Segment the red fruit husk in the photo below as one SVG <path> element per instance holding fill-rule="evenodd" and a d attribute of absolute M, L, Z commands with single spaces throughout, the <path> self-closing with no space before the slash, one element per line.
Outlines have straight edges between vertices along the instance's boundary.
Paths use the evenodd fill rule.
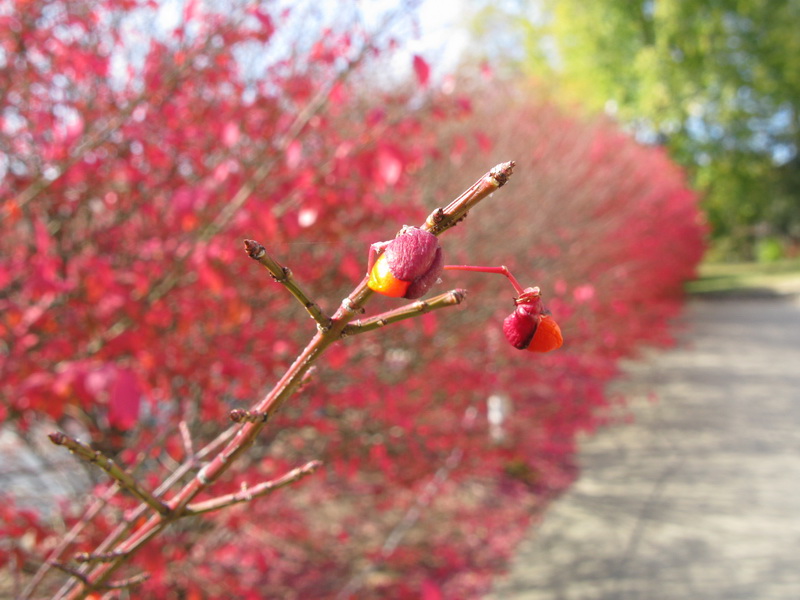
<path fill-rule="evenodd" d="M 405 294 L 404 298 L 411 299 L 421 298 L 438 280 L 444 265 L 444 258 L 441 248 L 437 248 L 433 261 L 427 272 L 412 282 Z"/>
<path fill-rule="evenodd" d="M 507 339 L 515 348 L 523 350 L 529 346 L 537 330 L 541 318 L 541 314 L 529 311 L 530 305 L 524 304 L 516 307 L 515 311 L 504 320 L 503 325 L 503 331 Z"/>
<path fill-rule="evenodd" d="M 429 272 L 440 250 L 438 238 L 427 231 L 414 227 L 405 227 L 396 238 L 387 245 L 385 253 L 389 267 L 393 275 L 403 281 L 413 282 L 425 275 Z"/>

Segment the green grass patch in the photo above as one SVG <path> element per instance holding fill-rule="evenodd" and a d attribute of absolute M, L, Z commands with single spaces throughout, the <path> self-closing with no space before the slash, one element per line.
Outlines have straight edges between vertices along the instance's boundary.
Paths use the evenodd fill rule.
<path fill-rule="evenodd" d="M 792 259 L 765 263 L 752 262 L 740 263 L 702 263 L 699 269 L 699 277 L 695 280 L 687 283 L 686 288 L 690 294 L 732 294 L 744 292 L 784 293 L 793 289 L 800 291 L 800 259 Z"/>

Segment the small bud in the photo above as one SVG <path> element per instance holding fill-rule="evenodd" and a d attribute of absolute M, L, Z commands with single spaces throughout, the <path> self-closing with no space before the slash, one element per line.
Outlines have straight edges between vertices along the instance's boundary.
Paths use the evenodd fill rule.
<path fill-rule="evenodd" d="M 542 303 L 539 287 L 525 289 L 515 301 L 516 306 L 514 312 L 505 319 L 503 325 L 503 330 L 509 342 L 517 349 L 526 349 L 533 352 L 548 352 L 559 348 L 563 343 L 563 338 L 559 326 L 547 312 Z"/>
<path fill-rule="evenodd" d="M 444 265 L 443 254 L 437 237 L 424 230 L 414 227 L 405 227 L 393 241 L 372 246 L 370 261 L 370 273 L 368 283 L 369 288 L 384 295 L 412 299 L 421 297 L 436 283 Z M 374 254 L 378 252 L 383 247 L 383 253 L 374 260 Z"/>
<path fill-rule="evenodd" d="M 66 440 L 66 435 L 61 432 L 56 431 L 49 434 L 48 433 L 48 437 L 54 445 L 63 445 Z"/>

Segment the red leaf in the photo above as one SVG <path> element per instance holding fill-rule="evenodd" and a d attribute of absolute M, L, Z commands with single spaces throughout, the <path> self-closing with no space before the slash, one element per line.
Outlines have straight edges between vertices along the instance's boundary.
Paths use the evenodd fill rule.
<path fill-rule="evenodd" d="M 463 136 L 459 135 L 455 137 L 451 151 L 450 156 L 451 161 L 456 164 L 460 164 L 467 150 L 467 141 Z"/>
<path fill-rule="evenodd" d="M 198 6 L 197 0 L 189 0 L 184 7 L 184 23 L 187 23 L 193 19 L 196 15 Z"/>
<path fill-rule="evenodd" d="M 494 74 L 493 70 L 488 62 L 489 61 L 483 61 L 480 66 L 480 70 L 482 78 L 488 81 L 494 78 Z"/>
<path fill-rule="evenodd" d="M 382 147 L 377 151 L 377 167 L 379 179 L 387 186 L 393 186 L 398 182 L 403 170 L 403 165 L 397 153 L 390 148 Z"/>
<path fill-rule="evenodd" d="M 430 75 L 430 66 L 423 58 L 418 55 L 414 55 L 413 60 L 413 68 L 417 78 L 421 86 L 425 87 L 428 83 Z"/>
<path fill-rule="evenodd" d="M 475 138 L 481 151 L 485 153 L 491 152 L 493 146 L 493 142 L 489 136 L 482 132 L 478 132 L 475 134 Z"/>
<path fill-rule="evenodd" d="M 131 370 L 125 369 L 117 373 L 110 396 L 108 418 L 111 425 L 121 430 L 128 430 L 135 426 L 138 420 L 142 394 L 141 388 L 137 377 Z"/>
<path fill-rule="evenodd" d="M 271 17 L 260 10 L 256 8 L 252 8 L 249 12 L 255 16 L 259 21 L 264 32 L 266 37 L 271 36 L 275 29 L 275 27 Z"/>
<path fill-rule="evenodd" d="M 287 147 L 285 155 L 286 157 L 286 165 L 288 169 L 293 170 L 297 168 L 301 162 L 303 157 L 303 151 L 302 144 L 297 140 L 292 140 Z"/>
<path fill-rule="evenodd" d="M 428 579 L 427 579 L 422 582 L 421 596 L 423 600 L 441 600 L 442 598 L 441 588 L 434 582 Z"/>

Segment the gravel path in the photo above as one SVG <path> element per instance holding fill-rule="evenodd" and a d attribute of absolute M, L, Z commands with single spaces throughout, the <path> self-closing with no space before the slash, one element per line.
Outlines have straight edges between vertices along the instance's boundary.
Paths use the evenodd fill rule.
<path fill-rule="evenodd" d="M 651 354 L 646 361 L 626 365 L 630 377 L 619 385 L 633 399 L 634 424 L 610 427 L 583 443 L 581 455 L 582 476 L 572 489 L 549 508 L 543 521 L 520 549 L 508 576 L 497 581 L 489 600 L 800 600 L 800 303 L 797 296 L 723 299 L 690 302 L 685 315 L 688 327 L 684 343 L 676 350 Z M 647 399 L 653 391 L 658 402 Z"/>

